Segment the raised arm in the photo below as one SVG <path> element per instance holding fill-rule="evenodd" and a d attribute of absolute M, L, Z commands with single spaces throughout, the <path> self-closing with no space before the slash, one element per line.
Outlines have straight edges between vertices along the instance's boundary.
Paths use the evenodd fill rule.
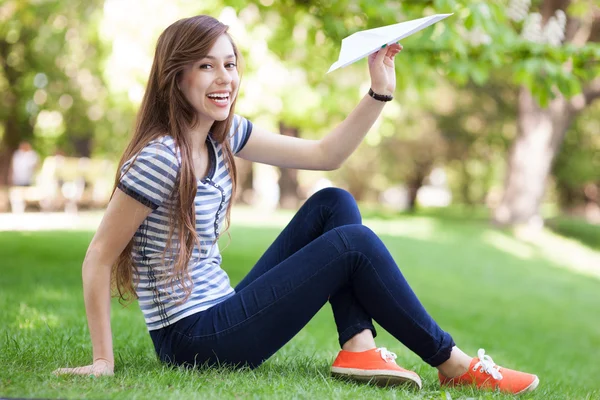
<path fill-rule="evenodd" d="M 237 155 L 242 158 L 249 160 L 273 165 L 285 168 L 316 170 L 330 170 L 338 168 L 355 150 L 361 142 L 380 114 L 385 103 L 374 99 L 370 95 L 365 95 L 356 108 L 348 115 L 346 119 L 320 140 L 310 140 L 285 136 L 272 133 L 255 126 L 246 145 Z M 370 56 L 368 61 L 371 80 L 371 89 L 376 93 L 382 95 L 393 95 L 396 84 L 394 64 L 394 58 L 403 48 L 398 44 L 394 44 Z"/>
<path fill-rule="evenodd" d="M 58 374 L 99 375 L 112 375 L 114 370 L 114 360 L 110 319 L 110 301 L 111 267 L 129 242 L 140 225 L 152 210 L 121 191 L 117 189 L 107 208 L 101 223 L 89 246 L 83 263 L 82 274 L 85 307 L 93 349 L 93 363 L 89 365 L 75 368 L 61 368 L 54 372 Z"/>

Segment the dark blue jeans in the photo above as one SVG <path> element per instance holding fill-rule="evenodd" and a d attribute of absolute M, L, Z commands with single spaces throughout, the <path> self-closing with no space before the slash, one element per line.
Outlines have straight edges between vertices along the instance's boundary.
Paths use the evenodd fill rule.
<path fill-rule="evenodd" d="M 339 189 L 330 188 L 322 190 L 310 197 L 245 278 L 235 288 L 235 295 L 209 309 L 187 317 L 167 327 L 150 332 L 156 350 L 161 360 L 178 365 L 211 365 L 220 364 L 256 367 L 266 360 L 298 333 L 328 300 L 331 304 L 341 345 L 358 333 L 368 328 L 376 335 L 372 318 L 386 330 L 430 365 L 437 366 L 449 358 L 454 343 L 450 335 L 442 330 L 428 314 L 404 278 L 391 255 L 377 235 L 361 223 L 361 216 L 355 201 L 349 193 Z"/>

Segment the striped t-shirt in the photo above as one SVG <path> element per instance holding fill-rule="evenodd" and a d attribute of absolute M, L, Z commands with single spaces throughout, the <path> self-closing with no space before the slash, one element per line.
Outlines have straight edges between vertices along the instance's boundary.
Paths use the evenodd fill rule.
<path fill-rule="evenodd" d="M 226 273 L 221 267 L 221 256 L 215 240 L 220 232 L 231 196 L 232 182 L 225 164 L 222 146 L 212 139 L 209 134 L 207 139 L 210 167 L 207 177 L 198 180 L 195 201 L 196 231 L 199 237 L 200 247 L 195 247 L 188 266 L 189 273 L 193 286 L 191 294 L 185 303 L 177 302 L 185 297 L 179 284 L 169 282 L 173 268 L 174 256 L 164 253 L 169 232 L 168 211 L 171 204 L 181 161 L 180 153 L 171 136 L 164 136 L 149 143 L 140 152 L 130 168 L 133 158 L 124 163 L 118 188 L 127 194 L 153 210 L 140 226 L 134 236 L 132 253 L 133 261 L 138 271 L 134 276 L 139 303 L 149 330 L 155 330 L 169 325 L 185 317 L 206 309 L 232 296 L 234 292 Z M 244 147 L 252 131 L 252 123 L 236 114 L 229 135 L 229 142 L 234 155 Z M 176 244 L 176 237 L 171 240 Z"/>

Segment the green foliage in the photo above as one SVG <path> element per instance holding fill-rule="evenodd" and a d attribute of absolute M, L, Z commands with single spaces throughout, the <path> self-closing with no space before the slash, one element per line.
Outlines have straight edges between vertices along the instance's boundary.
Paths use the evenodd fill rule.
<path fill-rule="evenodd" d="M 369 133 L 368 145 L 378 149 L 384 160 L 368 164 L 368 170 L 383 168 L 385 182 L 410 181 L 422 168 L 414 157 L 419 143 L 426 150 L 428 144 L 436 143 L 437 129 L 423 123 L 414 123 L 407 129 L 407 122 L 422 109 L 436 109 L 439 99 L 428 94 L 438 92 L 437 87 L 447 84 L 457 88 L 463 96 L 476 98 L 473 103 L 461 105 L 461 116 L 454 114 L 438 119 L 440 133 L 447 138 L 447 152 L 431 151 L 429 165 L 447 160 L 450 177 L 455 177 L 453 187 L 457 199 L 476 198 L 479 202 L 491 186 L 500 184 L 500 170 L 506 163 L 502 160 L 516 131 L 513 121 L 517 115 L 515 89 L 520 85 L 527 87 L 542 106 L 546 106 L 559 92 L 568 97 L 581 93 L 584 84 L 600 74 L 600 45 L 588 41 L 584 46 L 539 44 L 523 38 L 524 22 L 513 22 L 506 14 L 508 1 L 493 2 L 465 0 L 440 0 L 409 2 L 350 0 L 327 2 L 307 0 L 275 2 L 255 1 L 249 6 L 240 2 L 229 3 L 240 10 L 256 7 L 261 17 L 256 19 L 256 25 L 266 24 L 272 33 L 266 37 L 269 47 L 288 69 L 301 68 L 306 76 L 305 87 L 285 91 L 282 112 L 277 115 L 288 124 L 298 127 L 303 136 L 327 133 L 327 128 L 344 119 L 367 89 L 368 77 L 364 60 L 326 75 L 327 68 L 336 60 L 342 38 L 357 31 L 396 23 L 437 13 L 454 13 L 454 15 L 402 41 L 405 49 L 396 59 L 398 88 L 395 95 L 403 110 L 386 113 L 381 126 Z M 366 188 L 353 181 L 357 167 L 344 165 L 350 170 L 334 173 L 348 186 Z M 589 1 L 574 1 L 568 12 L 579 18 L 594 7 Z M 480 110 L 476 101 L 489 96 L 496 105 L 496 110 Z M 463 122 L 471 116 L 485 122 L 479 129 L 469 129 Z M 487 171 L 478 177 L 468 175 L 469 165 L 483 165 Z M 360 149 L 363 154 L 353 160 L 369 159 L 366 149 Z M 542 2 L 534 2 L 531 12 L 539 11 Z M 499 98 L 503 96 L 504 107 L 498 107 Z M 508 98 L 502 92 L 514 92 Z M 384 154 L 396 151 L 390 158 Z M 450 121 L 455 117 L 463 121 Z M 429 149 L 440 148 L 437 144 Z"/>
<path fill-rule="evenodd" d="M 480 90 L 475 90 L 473 83 L 464 89 L 454 88 L 443 103 L 447 104 L 443 110 L 432 109 L 439 130 L 447 145 L 447 149 L 442 160 L 446 164 L 450 179 L 450 186 L 456 201 L 468 204 L 484 203 L 486 196 L 498 181 L 504 166 L 504 158 L 511 140 L 516 134 L 516 127 L 513 121 L 516 110 L 516 94 L 512 87 L 504 85 L 498 78 L 491 80 Z"/>
<path fill-rule="evenodd" d="M 3 98 L 3 105 L 0 109 L 0 120 L 5 121 L 5 134 L 11 135 L 6 145 L 14 145 L 19 138 L 36 136 L 34 143 L 37 149 L 44 155 L 59 149 L 68 153 L 88 153 L 90 146 L 90 141 L 106 110 L 105 103 L 108 95 L 100 73 L 107 49 L 98 39 L 97 24 L 102 15 L 101 8 L 102 2 L 98 0 L 69 2 L 55 0 L 41 1 L 19 1 L 7 0 L 0 8 L 0 62 L 0 89 L 7 94 Z M 8 133 L 6 126 L 17 126 L 16 137 L 14 128 Z"/>
<path fill-rule="evenodd" d="M 459 181 L 467 179 L 465 165 L 483 165 L 495 170 L 511 136 L 498 127 L 517 113 L 513 107 L 479 111 L 477 101 L 462 106 L 461 115 L 438 118 L 439 128 L 421 122 L 414 116 L 437 113 L 437 88 L 448 85 L 477 99 L 494 95 L 499 86 L 509 93 L 517 84 L 528 87 L 543 106 L 560 91 L 568 97 L 580 93 L 584 84 L 600 73 L 600 48 L 597 44 L 552 46 L 533 43 L 522 38 L 523 23 L 511 21 L 506 15 L 507 1 L 460 0 L 392 1 L 351 0 L 333 1 L 296 0 L 270 1 L 213 0 L 209 2 L 175 2 L 180 13 L 204 12 L 218 17 L 226 4 L 234 8 L 246 29 L 238 39 L 249 64 L 240 96 L 250 98 L 251 107 L 239 110 L 257 123 L 275 130 L 279 121 L 298 128 L 303 137 L 320 137 L 349 113 L 369 87 L 365 60 L 326 75 L 329 66 L 337 59 L 341 39 L 354 32 L 438 13 L 453 12 L 453 16 L 402 41 L 405 49 L 397 58 L 397 102 L 387 106 L 380 125 L 370 133 L 365 146 L 348 171 L 340 171 L 336 176 L 366 192 L 379 190 L 392 183 L 409 180 L 418 166 L 412 158 L 412 148 L 433 143 L 434 163 L 450 161 L 449 172 L 455 179 L 455 193 L 462 197 Z M 34 145 L 44 156 L 62 148 L 68 154 L 85 153 L 91 149 L 95 154 L 117 158 L 129 136 L 136 107 L 127 93 L 112 91 L 103 73 L 111 46 L 100 37 L 99 28 L 103 1 L 5 0 L 0 7 L 0 90 L 4 95 L 0 100 L 0 134 L 5 146 L 14 146 L 22 138 L 35 138 Z M 557 175 L 578 183 L 595 174 L 583 160 L 591 160 L 586 149 L 572 149 L 560 157 Z M 473 181 L 469 196 L 479 199 L 497 176 L 485 173 Z M 579 18 L 589 14 L 593 2 L 577 0 L 570 3 L 568 15 Z M 370 186 L 352 181 L 362 167 L 374 172 L 377 182 Z M 380 161 L 376 157 L 397 148 L 384 148 L 391 143 L 409 143 L 403 153 Z M 489 123 L 480 129 L 469 129 L 464 122 L 471 114 Z M 369 167 L 359 166 L 362 156 L 370 162 Z M 255 49 L 268 46 L 267 57 Z M 536 1 L 531 11 L 539 10 L 541 2 Z M 441 136 L 448 146 L 438 146 Z M 280 67 L 274 74 L 267 68 Z M 261 80 L 261 85 L 245 86 Z"/>
<path fill-rule="evenodd" d="M 589 43 L 582 47 L 566 45 L 558 47 L 533 43 L 518 36 L 522 26 L 511 21 L 506 15 L 507 2 L 492 2 L 465 0 L 441 0 L 397 3 L 389 1 L 377 2 L 362 0 L 345 0 L 333 2 L 310 1 L 296 2 L 276 2 L 267 7 L 256 2 L 263 15 L 279 15 L 273 36 L 269 39 L 269 47 L 283 59 L 304 67 L 308 72 L 309 82 L 319 82 L 332 80 L 345 81 L 345 72 L 339 70 L 324 79 L 323 74 L 336 57 L 341 39 L 357 31 L 396 23 L 436 13 L 455 13 L 451 17 L 403 41 L 406 50 L 398 60 L 398 72 L 400 87 L 414 86 L 423 89 L 426 80 L 435 80 L 440 75 L 449 78 L 458 84 L 466 84 L 470 79 L 479 85 L 483 85 L 492 74 L 510 71 L 509 81 L 527 86 L 544 106 L 553 95 L 555 86 L 568 97 L 580 92 L 582 83 L 598 75 L 599 67 L 597 62 L 600 49 L 599 44 Z M 590 11 L 592 4 L 578 1 L 576 6 L 569 8 L 579 15 L 585 10 Z M 301 40 L 291 40 L 294 31 L 300 27 L 308 32 Z M 316 47 L 313 39 L 322 34 L 328 39 Z M 571 72 L 564 68 L 565 61 L 570 61 L 573 65 Z M 404 75 L 408 75 L 408 79 L 400 79 Z M 364 68 L 363 63 L 358 63 L 360 68 Z M 345 69 L 358 68 L 351 66 Z"/>
<path fill-rule="evenodd" d="M 552 172 L 559 190 L 561 204 L 566 208 L 585 204 L 584 189 L 586 185 L 600 184 L 600 134 L 600 123 L 597 116 L 600 109 L 600 105 L 596 104 L 575 120 L 565 138 L 562 148 L 555 161 Z"/>

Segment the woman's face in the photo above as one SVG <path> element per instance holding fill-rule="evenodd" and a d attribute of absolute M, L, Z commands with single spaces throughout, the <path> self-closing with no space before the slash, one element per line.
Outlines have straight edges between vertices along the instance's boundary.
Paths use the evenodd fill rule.
<path fill-rule="evenodd" d="M 236 59 L 233 47 L 227 35 L 222 34 L 205 57 L 189 65 L 184 69 L 179 86 L 189 102 L 194 106 L 199 115 L 199 123 L 205 122 L 224 121 L 229 115 L 232 103 L 237 93 L 239 78 Z"/>

